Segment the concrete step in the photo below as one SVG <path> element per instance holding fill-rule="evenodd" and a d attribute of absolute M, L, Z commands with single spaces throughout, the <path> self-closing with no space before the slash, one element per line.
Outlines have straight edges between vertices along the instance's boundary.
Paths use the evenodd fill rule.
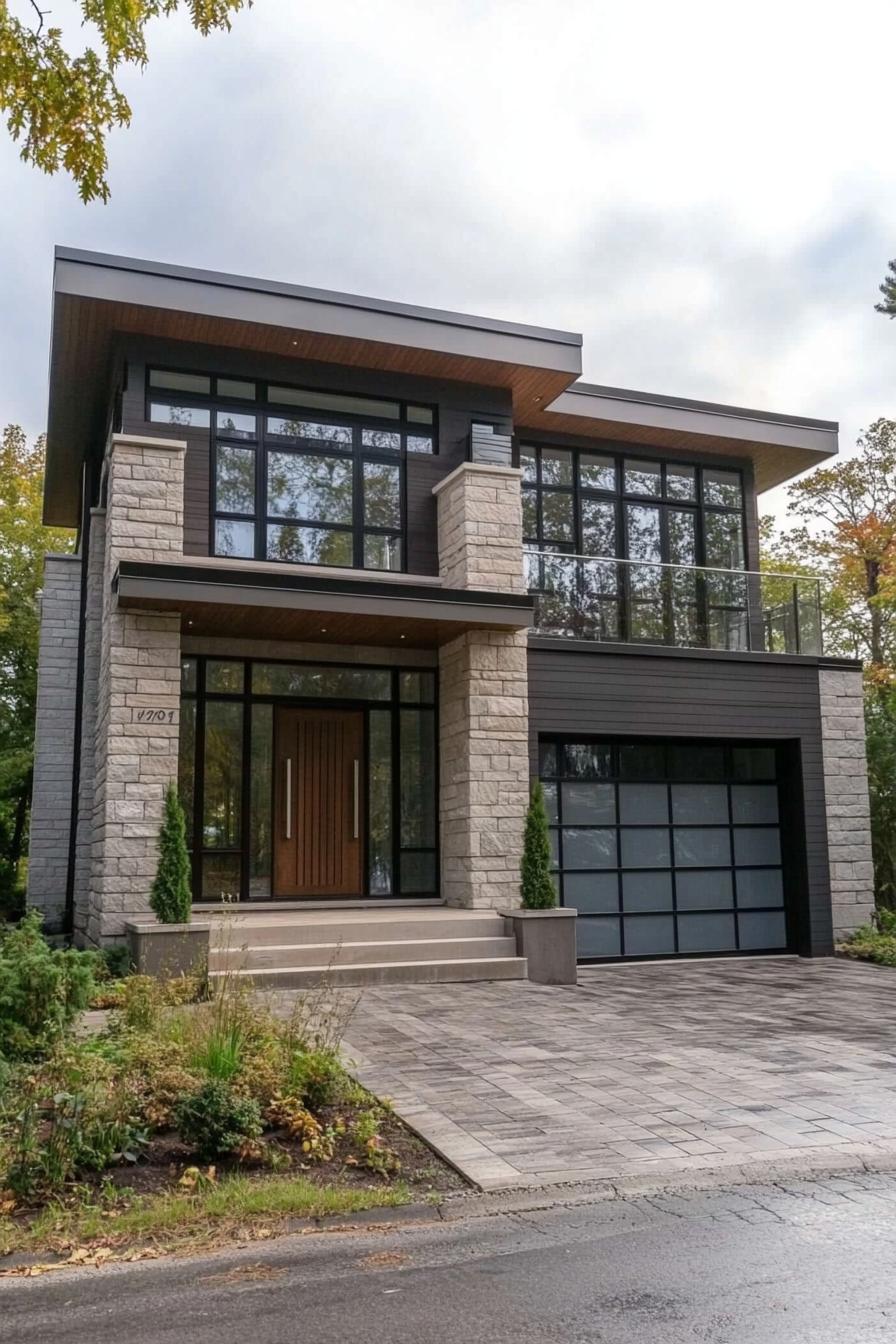
<path fill-rule="evenodd" d="M 477 960 L 515 956 L 517 946 L 513 937 L 481 937 L 406 939 L 383 941 L 358 941 L 273 944 L 269 945 L 210 949 L 209 964 L 211 970 L 236 969 L 254 970 L 327 965 L 358 965 L 432 961 Z"/>
<path fill-rule="evenodd" d="M 416 941 L 478 937 L 504 937 L 504 920 L 493 912 L 398 911 L 392 909 L 374 912 L 354 912 L 281 915 L 251 914 L 211 918 L 211 948 L 232 948 L 295 945 L 331 944 L 341 942 Z"/>
<path fill-rule="evenodd" d="M 375 963 L 360 965 L 339 965 L 297 966 L 229 972 L 240 979 L 250 980 L 254 986 L 267 990 L 313 988 L 326 984 L 336 988 L 418 983 L 425 984 L 464 981 L 513 980 L 527 978 L 527 959 L 516 957 L 499 957 L 480 960 L 462 959 Z M 209 974 L 212 982 L 228 972 L 213 969 Z"/>

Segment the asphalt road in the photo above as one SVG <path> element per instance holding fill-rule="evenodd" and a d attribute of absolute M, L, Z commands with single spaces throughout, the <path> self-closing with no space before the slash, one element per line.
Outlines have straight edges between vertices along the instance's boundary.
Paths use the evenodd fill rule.
<path fill-rule="evenodd" d="M 896 1340 L 896 1177 L 867 1175 L 609 1201 L 517 1213 L 312 1234 L 248 1246 L 202 1259 L 176 1259 L 0 1281 L 0 1340 L 14 1344 L 343 1344 L 488 1344 L 597 1341 L 619 1344 L 676 1344 L 683 1340 L 725 1344 L 858 1344 Z"/>

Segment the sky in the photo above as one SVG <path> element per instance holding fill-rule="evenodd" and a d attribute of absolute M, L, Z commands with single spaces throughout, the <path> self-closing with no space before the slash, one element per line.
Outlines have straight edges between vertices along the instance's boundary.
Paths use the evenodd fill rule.
<path fill-rule="evenodd" d="M 61 244 L 347 291 L 582 332 L 586 381 L 840 421 L 842 452 L 873 419 L 896 415 L 896 326 L 872 308 L 889 258 L 896 255 L 896 179 L 891 162 L 893 4 L 753 0 L 749 6 L 681 1 L 524 0 L 257 0 L 227 34 L 201 39 L 182 16 L 151 25 L 149 66 L 122 79 L 133 110 L 132 126 L 110 137 L 110 203 L 84 206 L 64 174 L 51 179 L 19 161 L 17 148 L 0 132 L 0 423 L 18 422 L 34 435 L 45 427 L 53 246 Z M 80 45 L 77 5 L 56 0 L 51 20 Z M 764 497 L 763 508 L 782 516 L 787 500 L 780 489 Z M 27 0 L 11 0 L 24 18 Z"/>

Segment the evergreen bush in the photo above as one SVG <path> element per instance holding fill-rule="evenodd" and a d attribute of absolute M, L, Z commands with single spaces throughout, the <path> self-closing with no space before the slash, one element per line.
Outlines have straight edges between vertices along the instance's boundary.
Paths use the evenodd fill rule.
<path fill-rule="evenodd" d="M 185 815 L 174 784 L 169 784 L 165 797 L 164 814 L 158 840 L 159 860 L 157 872 L 150 891 L 150 905 L 160 923 L 181 924 L 190 922 L 191 912 L 190 864 L 186 840 Z"/>
<path fill-rule="evenodd" d="M 9 1059 L 33 1057 L 40 1054 L 62 1035 L 78 1013 L 87 1007 L 95 989 L 94 974 L 99 960 L 97 954 L 51 948 L 41 931 L 42 915 L 31 909 L 16 926 L 11 926 L 0 935 L 0 1055 Z"/>
<path fill-rule="evenodd" d="M 557 896 L 550 869 L 551 856 L 548 820 L 541 781 L 535 780 L 532 787 L 530 801 L 526 817 L 521 868 L 521 892 L 523 909 L 543 909 L 556 907 Z"/>

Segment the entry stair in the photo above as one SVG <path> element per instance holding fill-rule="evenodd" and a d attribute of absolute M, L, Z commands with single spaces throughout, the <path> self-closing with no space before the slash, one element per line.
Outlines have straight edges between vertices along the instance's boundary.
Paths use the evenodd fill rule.
<path fill-rule="evenodd" d="M 527 975 L 527 959 L 517 956 L 515 939 L 506 933 L 504 919 L 494 912 L 449 909 L 444 907 L 290 910 L 248 909 L 243 906 L 197 910 L 197 917 L 211 922 L 209 969 L 212 980 L 228 975 L 248 979 L 261 988 L 310 988 L 328 984 L 338 987 L 524 979 Z"/>

